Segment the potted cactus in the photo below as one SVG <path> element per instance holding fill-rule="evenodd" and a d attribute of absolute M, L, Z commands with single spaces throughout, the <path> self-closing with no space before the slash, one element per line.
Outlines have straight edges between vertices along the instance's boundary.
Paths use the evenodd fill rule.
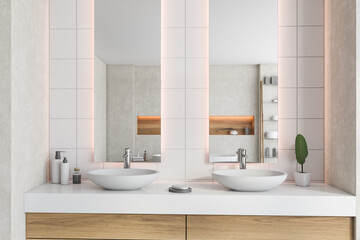
<path fill-rule="evenodd" d="M 301 166 L 301 172 L 296 172 L 294 173 L 295 181 L 296 185 L 305 187 L 310 185 L 310 181 L 311 175 L 309 172 L 304 172 L 304 170 L 303 166 L 308 155 L 308 150 L 306 141 L 304 136 L 300 134 L 299 133 L 296 137 L 295 142 L 295 152 L 297 161 Z"/>

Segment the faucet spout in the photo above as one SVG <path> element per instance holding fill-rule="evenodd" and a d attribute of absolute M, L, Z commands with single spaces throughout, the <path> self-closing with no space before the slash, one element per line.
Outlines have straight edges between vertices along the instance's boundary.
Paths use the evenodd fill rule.
<path fill-rule="evenodd" d="M 246 154 L 246 149 L 239 148 L 237 152 L 236 152 L 238 156 L 238 160 L 240 169 L 246 169 L 246 161 L 248 157 Z"/>
<path fill-rule="evenodd" d="M 130 148 L 126 148 L 124 149 L 124 153 L 123 157 L 124 159 L 124 163 L 123 167 L 126 168 L 130 168 L 130 161 L 131 163 L 130 155 L 131 151 Z"/>

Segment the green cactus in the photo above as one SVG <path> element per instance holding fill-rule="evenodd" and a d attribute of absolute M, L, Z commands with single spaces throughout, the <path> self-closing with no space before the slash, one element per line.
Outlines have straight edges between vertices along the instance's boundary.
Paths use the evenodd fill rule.
<path fill-rule="evenodd" d="M 305 162 L 306 158 L 308 155 L 308 149 L 306 141 L 303 135 L 299 134 L 296 136 L 295 143 L 295 152 L 297 161 L 301 166 L 301 171 L 303 174 L 303 165 Z"/>

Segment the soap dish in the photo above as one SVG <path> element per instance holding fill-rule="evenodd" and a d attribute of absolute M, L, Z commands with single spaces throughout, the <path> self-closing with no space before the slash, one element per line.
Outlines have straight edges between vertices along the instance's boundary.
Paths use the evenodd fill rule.
<path fill-rule="evenodd" d="M 187 186 L 181 185 L 173 185 L 173 186 L 169 188 L 169 192 L 178 193 L 188 193 L 192 191 L 192 188 Z"/>

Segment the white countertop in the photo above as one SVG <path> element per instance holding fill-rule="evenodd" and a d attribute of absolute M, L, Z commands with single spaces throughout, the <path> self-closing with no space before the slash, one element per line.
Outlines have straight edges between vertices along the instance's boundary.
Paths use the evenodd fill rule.
<path fill-rule="evenodd" d="M 74 185 L 44 184 L 30 191 L 25 193 L 24 206 L 25 212 L 48 213 L 106 213 L 129 214 L 177 214 L 200 215 L 263 215 L 286 216 L 355 216 L 356 210 L 356 197 L 324 184 L 313 184 L 309 187 L 298 187 L 291 183 L 285 183 L 276 188 L 266 192 L 238 192 L 230 190 L 216 183 L 209 182 L 205 183 L 188 183 L 192 188 L 192 193 L 181 194 L 168 192 L 168 188 L 175 183 L 169 182 L 153 183 L 142 189 L 134 191 L 111 191 L 105 190 L 90 182 L 83 182 L 82 184 Z"/>

